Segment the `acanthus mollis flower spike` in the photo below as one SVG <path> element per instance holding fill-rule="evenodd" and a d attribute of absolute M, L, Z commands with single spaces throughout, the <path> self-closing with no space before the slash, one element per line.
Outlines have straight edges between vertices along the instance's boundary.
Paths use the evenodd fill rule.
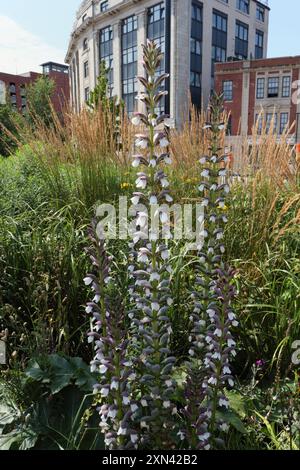
<path fill-rule="evenodd" d="M 94 392 L 100 395 L 100 403 L 99 412 L 101 420 L 100 428 L 105 437 L 105 444 L 110 449 L 121 449 L 137 447 L 132 440 L 132 435 L 137 436 L 137 432 L 132 430 L 132 407 L 134 403 L 131 396 L 130 377 L 133 365 L 127 358 L 128 341 L 126 336 L 125 319 L 122 303 L 116 294 L 116 289 L 110 271 L 111 257 L 107 254 L 105 242 L 101 234 L 96 230 L 101 230 L 94 220 L 88 230 L 90 245 L 86 250 L 91 260 L 94 270 L 93 274 L 88 274 L 84 281 L 86 285 L 90 286 L 96 295 L 87 305 L 86 312 L 92 316 L 91 323 L 91 331 L 88 335 L 89 342 L 94 344 L 95 356 L 91 364 L 91 370 L 98 375 L 98 382 L 95 386 Z"/>
<path fill-rule="evenodd" d="M 195 429 L 198 434 L 199 448 L 205 449 L 210 446 L 214 447 L 217 443 L 214 439 L 219 430 L 226 429 L 224 423 L 219 424 L 216 415 L 217 409 L 229 406 L 224 394 L 225 385 L 233 386 L 233 381 L 229 364 L 229 358 L 236 353 L 233 348 L 235 344 L 230 332 L 230 325 L 226 323 L 230 317 L 237 324 L 234 314 L 226 311 L 230 302 L 228 298 L 232 293 L 229 287 L 221 286 L 224 291 L 221 295 L 220 270 L 224 268 L 222 259 L 225 251 L 225 247 L 223 242 L 224 228 L 227 219 L 224 213 L 229 186 L 224 180 L 226 176 L 226 157 L 223 153 L 221 142 L 224 132 L 223 103 L 222 97 L 215 94 L 211 97 L 206 124 L 203 129 L 210 143 L 208 155 L 204 155 L 200 159 L 201 171 L 201 180 L 199 185 L 204 213 L 204 241 L 199 252 L 199 261 L 196 271 L 195 290 L 192 295 L 194 302 L 194 310 L 191 316 L 190 355 L 193 359 L 204 359 L 206 371 L 199 395 L 200 402 L 204 390 L 205 395 L 206 411 L 205 420 L 203 410 L 200 417 L 201 425 L 201 434 L 199 434 L 200 428 Z M 229 285 L 231 273 L 229 273 L 226 278 Z M 225 318 L 228 313 L 228 319 Z"/>
<path fill-rule="evenodd" d="M 145 114 L 139 114 L 132 122 L 137 125 L 141 123 L 146 125 L 145 134 L 136 135 L 136 143 L 142 156 L 134 157 L 134 167 L 143 166 L 142 171 L 138 170 L 136 184 L 139 192 L 134 193 L 132 200 L 137 212 L 135 221 L 137 230 L 131 248 L 132 267 L 129 273 L 131 284 L 130 288 L 132 307 L 129 316 L 132 322 L 132 332 L 135 343 L 140 349 L 136 353 L 140 359 L 139 370 L 141 376 L 140 399 L 138 405 L 139 409 L 135 411 L 135 422 L 139 422 L 140 429 L 143 434 L 143 441 L 155 448 L 160 448 L 161 442 L 170 440 L 170 428 L 174 426 L 172 417 L 177 410 L 172 401 L 175 385 L 171 375 L 175 358 L 171 356 L 170 343 L 172 332 L 170 317 L 170 307 L 173 302 L 170 291 L 170 271 L 168 246 L 160 240 L 160 233 L 150 229 L 147 234 L 147 238 L 141 236 L 141 232 L 148 224 L 148 215 L 151 211 L 159 216 L 162 226 L 162 233 L 166 233 L 169 225 L 169 221 L 165 211 L 160 211 L 159 205 L 162 201 L 164 205 L 173 201 L 169 193 L 169 182 L 164 168 L 171 162 L 168 150 L 169 144 L 168 135 L 164 127 L 166 117 L 157 115 L 157 105 L 166 92 L 161 92 L 161 85 L 167 75 L 156 76 L 162 56 L 161 52 L 154 42 L 148 41 L 146 46 L 143 45 L 145 77 L 137 77 L 145 89 L 138 98 L 144 105 L 146 110 Z M 148 214 L 143 210 L 139 210 L 139 203 L 148 209 Z"/>
<path fill-rule="evenodd" d="M 213 447 L 222 442 L 221 435 L 228 430 L 228 423 L 224 422 L 218 415 L 218 411 L 227 410 L 229 406 L 229 402 L 225 394 L 225 390 L 234 386 L 234 382 L 231 368 L 230 361 L 236 354 L 235 348 L 236 344 L 232 335 L 232 329 L 238 326 L 235 314 L 232 309 L 232 303 L 236 295 L 236 291 L 232 284 L 235 272 L 230 268 L 225 267 L 216 269 L 216 278 L 213 289 L 215 296 L 215 303 L 211 307 L 211 323 L 207 330 L 206 342 L 207 344 L 204 362 L 206 367 L 206 377 L 203 384 L 209 405 L 209 418 L 207 422 L 210 435 L 210 442 Z"/>

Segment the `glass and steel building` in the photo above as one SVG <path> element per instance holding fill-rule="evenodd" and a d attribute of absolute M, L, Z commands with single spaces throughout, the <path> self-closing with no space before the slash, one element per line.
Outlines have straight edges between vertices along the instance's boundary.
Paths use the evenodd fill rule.
<path fill-rule="evenodd" d="M 160 47 L 164 57 L 157 73 L 166 72 L 171 76 L 161 86 L 170 93 L 158 104 L 157 113 L 168 113 L 174 121 L 174 125 L 179 125 L 188 114 L 189 100 L 198 107 L 207 104 L 211 90 L 214 88 L 215 62 L 258 59 L 265 58 L 267 53 L 269 9 L 267 0 L 101 0 L 85 0 L 80 5 L 71 36 L 66 61 L 70 66 L 71 95 L 74 108 L 79 111 L 88 99 L 89 91 L 95 87 L 101 61 L 105 61 L 108 72 L 110 94 L 123 99 L 130 114 L 140 105 L 135 98 L 140 89 L 136 76 L 143 74 L 142 59 L 142 44 L 146 43 L 147 38 L 155 41 Z"/>

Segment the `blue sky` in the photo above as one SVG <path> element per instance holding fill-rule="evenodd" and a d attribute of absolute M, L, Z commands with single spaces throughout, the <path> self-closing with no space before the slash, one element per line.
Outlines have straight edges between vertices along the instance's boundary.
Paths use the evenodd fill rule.
<path fill-rule="evenodd" d="M 0 70 L 4 72 L 19 73 L 29 70 L 39 70 L 38 64 L 48 60 L 63 61 L 67 47 L 69 36 L 75 16 L 76 10 L 80 4 L 80 0 L 0 0 Z M 271 57 L 289 55 L 300 55 L 299 31 L 300 9 L 300 0 L 269 0 L 271 11 L 268 55 Z"/>

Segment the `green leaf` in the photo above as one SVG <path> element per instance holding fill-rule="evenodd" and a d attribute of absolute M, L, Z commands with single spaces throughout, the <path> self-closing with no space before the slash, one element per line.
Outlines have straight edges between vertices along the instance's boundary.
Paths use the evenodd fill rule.
<path fill-rule="evenodd" d="M 13 445 L 18 444 L 20 440 L 20 436 L 19 435 L 12 432 L 12 433 L 4 435 L 0 435 L 0 450 L 9 450 L 11 449 Z"/>
<path fill-rule="evenodd" d="M 13 406 L 4 404 L 0 404 L 0 428 L 2 428 L 9 424 L 13 423 L 19 416 L 20 414 L 19 410 Z"/>
<path fill-rule="evenodd" d="M 74 377 L 73 369 L 69 362 L 64 358 L 58 355 L 49 356 L 49 363 L 51 370 L 51 380 L 50 384 L 51 394 L 55 394 L 59 392 L 66 387 L 71 383 Z"/>
<path fill-rule="evenodd" d="M 44 371 L 36 361 L 30 361 L 29 365 L 25 371 L 26 376 L 34 380 L 35 381 L 47 383 L 51 380 L 50 379 L 48 373 L 49 372 Z"/>
<path fill-rule="evenodd" d="M 223 412 L 219 411 L 217 413 L 217 417 L 233 427 L 239 432 L 242 434 L 246 434 L 248 432 L 247 431 L 243 423 L 239 417 L 236 413 L 228 410 Z"/>
<path fill-rule="evenodd" d="M 226 394 L 230 404 L 230 408 L 236 412 L 239 416 L 241 419 L 245 418 L 247 414 L 246 411 L 246 405 L 244 399 L 242 395 L 233 391 L 227 391 Z"/>

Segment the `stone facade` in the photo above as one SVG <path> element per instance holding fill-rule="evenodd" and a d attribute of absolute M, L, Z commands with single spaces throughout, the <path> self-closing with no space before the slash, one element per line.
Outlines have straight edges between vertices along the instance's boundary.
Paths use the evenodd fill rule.
<path fill-rule="evenodd" d="M 79 111 L 84 104 L 89 92 L 95 87 L 101 59 L 99 42 L 100 38 L 100 31 L 109 26 L 113 32 L 113 94 L 122 97 L 122 20 L 134 15 L 138 18 L 137 41 L 137 62 L 138 74 L 142 73 L 142 50 L 141 45 L 145 43 L 147 38 L 147 25 L 149 8 L 162 3 L 165 9 L 166 69 L 170 72 L 169 97 L 168 111 L 176 126 L 188 116 L 191 70 L 191 35 L 195 10 L 195 6 L 201 9 L 201 23 L 194 23 L 199 25 L 199 56 L 199 64 L 196 63 L 196 85 L 200 90 L 201 97 L 197 105 L 202 101 L 206 106 L 212 88 L 214 84 L 213 77 L 212 50 L 214 37 L 219 38 L 219 31 L 214 31 L 215 13 L 222 15 L 226 20 L 226 28 L 225 41 L 223 36 L 225 59 L 236 56 L 236 28 L 237 22 L 241 22 L 247 29 L 248 46 L 247 51 L 247 57 L 255 57 L 255 44 L 257 31 L 264 35 L 263 46 L 260 53 L 265 57 L 267 52 L 269 11 L 266 1 L 246 0 L 212 0 L 144 0 L 111 0 L 105 1 L 85 0 L 78 10 L 66 58 L 66 62 L 70 65 L 71 91 L 74 108 Z M 257 10 L 259 6 L 263 12 L 263 20 L 257 19 Z M 85 63 L 88 63 L 89 74 L 85 73 Z M 248 13 L 241 11 L 246 5 Z M 216 60 L 221 60 L 223 56 L 216 56 Z M 198 84 L 198 73 L 200 78 Z"/>

